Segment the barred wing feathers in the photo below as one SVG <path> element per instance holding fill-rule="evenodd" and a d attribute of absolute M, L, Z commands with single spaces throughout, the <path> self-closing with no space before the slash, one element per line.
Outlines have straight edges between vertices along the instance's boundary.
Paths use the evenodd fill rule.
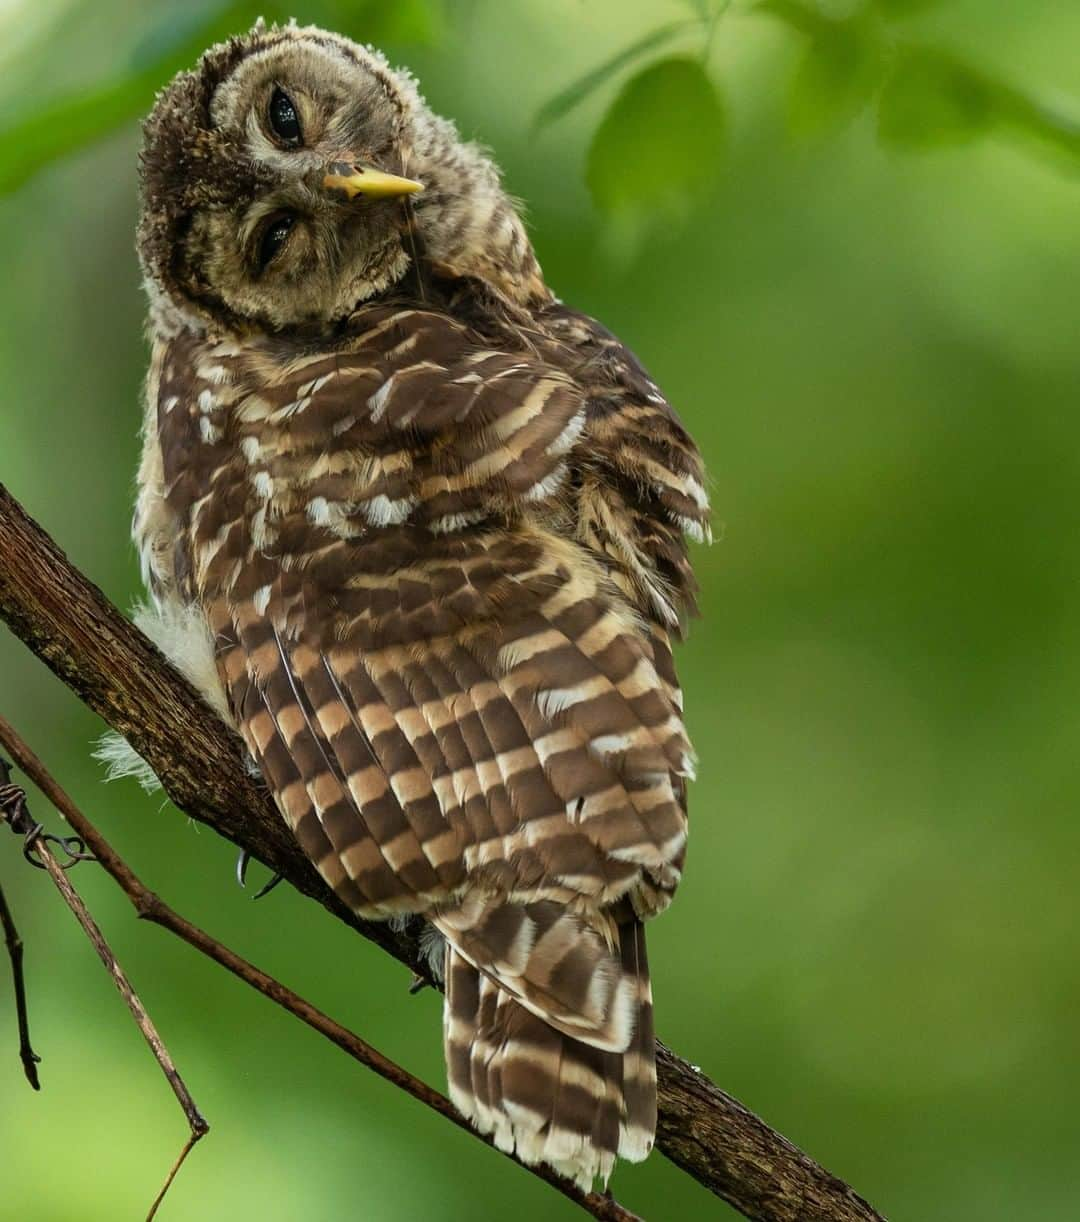
<path fill-rule="evenodd" d="M 595 320 L 561 305 L 552 305 L 543 313 L 546 326 L 566 354 L 563 359 L 586 395 L 587 407 L 581 450 L 576 519 L 578 538 L 604 559 L 614 578 L 644 615 L 665 631 L 680 632 L 687 616 L 695 613 L 697 585 L 689 560 L 686 539 L 705 541 L 711 537 L 703 461 L 681 420 L 630 350 Z"/>

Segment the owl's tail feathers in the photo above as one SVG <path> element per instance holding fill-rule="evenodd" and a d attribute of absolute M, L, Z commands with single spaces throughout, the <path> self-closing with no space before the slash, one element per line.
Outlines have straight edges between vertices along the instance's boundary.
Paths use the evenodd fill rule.
<path fill-rule="evenodd" d="M 550 1025 L 448 944 L 444 1033 L 450 1095 L 458 1109 L 483 1133 L 491 1133 L 498 1148 L 516 1153 L 525 1163 L 546 1163 L 588 1191 L 598 1177 L 606 1184 L 617 1157 L 641 1162 L 652 1148 L 656 1123 L 656 1082 L 651 992 L 642 925 L 634 919 L 620 928 L 616 961 L 633 986 L 633 1022 L 622 1050 L 597 1047 Z"/>

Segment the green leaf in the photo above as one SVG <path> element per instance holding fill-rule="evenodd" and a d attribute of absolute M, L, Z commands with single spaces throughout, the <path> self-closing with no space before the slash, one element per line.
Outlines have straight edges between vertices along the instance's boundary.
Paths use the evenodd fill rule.
<path fill-rule="evenodd" d="M 649 52 L 655 50 L 671 41 L 675 36 L 698 23 L 683 21 L 661 27 L 632 44 L 580 78 L 554 96 L 540 108 L 533 121 L 534 131 L 549 125 L 570 112 L 622 69 Z"/>
<path fill-rule="evenodd" d="M 1056 112 L 1017 90 L 1002 85 L 997 101 L 998 120 L 1002 129 L 1010 134 L 1032 141 L 1045 150 L 1058 155 L 1064 154 L 1073 164 L 1080 162 L 1080 121 Z"/>
<path fill-rule="evenodd" d="M 1058 113 L 1017 88 L 959 60 L 947 52 L 928 47 L 909 47 L 901 56 L 882 93 L 879 115 L 879 132 L 883 142 L 897 148 L 916 150 L 967 143 L 989 134 L 1013 137 L 1067 160 L 1074 168 L 1080 161 L 1080 121 Z"/>
<path fill-rule="evenodd" d="M 818 26 L 794 77 L 789 102 L 789 111 L 792 127 L 797 133 L 815 135 L 843 126 L 865 108 L 880 83 L 884 59 L 877 23 L 861 15 L 845 21 L 827 21 Z"/>
<path fill-rule="evenodd" d="M 148 110 L 157 91 L 180 69 L 190 67 L 209 45 L 249 28 L 260 13 L 276 16 L 276 9 L 264 2 L 245 0 L 230 5 L 185 35 L 184 40 L 167 50 L 157 61 L 116 80 L 53 103 L 0 131 L 0 195 L 12 192 L 43 167 L 107 135 Z"/>
<path fill-rule="evenodd" d="M 587 155 L 586 182 L 600 212 L 634 226 L 684 216 L 709 187 L 717 175 L 725 133 L 724 113 L 720 98 L 699 61 L 673 56 L 647 67 L 625 84 L 597 129 Z"/>
<path fill-rule="evenodd" d="M 879 135 L 884 144 L 901 149 L 921 149 L 969 143 L 990 132 L 1000 116 L 998 87 L 981 73 L 948 53 L 927 47 L 916 47 L 902 52 L 885 84 L 879 104 Z"/>

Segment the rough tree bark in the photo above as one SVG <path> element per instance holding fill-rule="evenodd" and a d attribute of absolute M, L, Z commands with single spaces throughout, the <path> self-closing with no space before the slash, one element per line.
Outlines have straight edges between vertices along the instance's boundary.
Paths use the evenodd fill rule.
<path fill-rule="evenodd" d="M 428 976 L 415 935 L 358 919 L 339 902 L 301 852 L 266 793 L 244 768 L 241 744 L 157 650 L 79 571 L 0 484 L 0 618 L 92 709 L 129 741 L 157 774 L 174 805 L 250 853 L 415 972 Z M 659 1110 L 657 1148 L 694 1179 L 755 1222 L 883 1222 L 883 1217 L 856 1193 L 665 1046 L 658 1044 Z"/>

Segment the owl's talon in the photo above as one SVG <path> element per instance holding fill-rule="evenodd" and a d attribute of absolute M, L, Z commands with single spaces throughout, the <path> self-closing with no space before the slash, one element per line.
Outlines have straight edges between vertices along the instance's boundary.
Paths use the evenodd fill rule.
<path fill-rule="evenodd" d="M 247 849 L 241 849 L 236 865 L 236 879 L 239 886 L 246 887 L 246 877 L 247 869 L 251 859 L 251 854 Z M 276 887 L 283 879 L 283 875 L 275 873 L 252 897 L 253 901 L 261 899 Z"/>
<path fill-rule="evenodd" d="M 256 901 L 268 895 L 279 883 L 283 881 L 283 875 L 275 873 L 252 897 L 252 901 Z"/>
<path fill-rule="evenodd" d="M 415 996 L 425 988 L 429 986 L 429 981 L 423 976 L 415 972 L 412 975 L 408 990 L 409 996 Z"/>

